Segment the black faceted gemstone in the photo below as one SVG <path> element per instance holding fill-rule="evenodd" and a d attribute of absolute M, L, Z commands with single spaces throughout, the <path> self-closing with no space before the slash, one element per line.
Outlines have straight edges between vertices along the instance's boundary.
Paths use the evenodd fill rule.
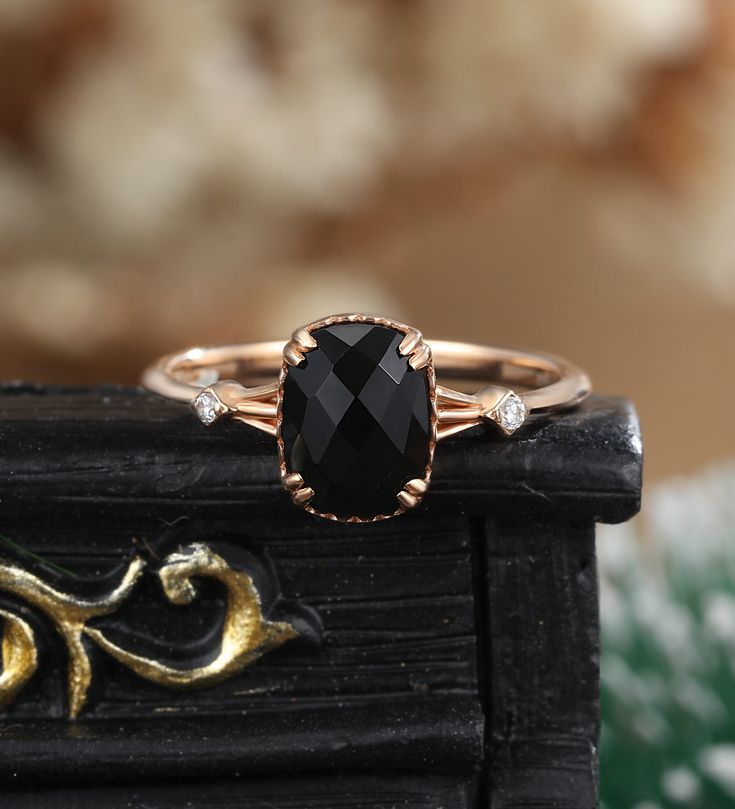
<path fill-rule="evenodd" d="M 397 349 L 405 335 L 392 327 L 365 323 L 340 323 L 313 331 L 312 335 L 318 344 L 299 366 L 288 368 L 283 391 L 281 434 L 288 473 L 298 472 L 315 493 L 309 505 L 321 513 L 331 513 L 343 519 L 354 516 L 365 519 L 394 513 L 399 506 L 396 495 L 411 478 L 424 478 L 429 455 L 431 415 L 427 369 L 414 370 Z"/>

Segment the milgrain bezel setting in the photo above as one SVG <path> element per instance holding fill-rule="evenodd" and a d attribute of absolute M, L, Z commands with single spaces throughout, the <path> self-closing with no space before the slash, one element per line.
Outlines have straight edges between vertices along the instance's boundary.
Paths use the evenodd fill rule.
<path fill-rule="evenodd" d="M 429 487 L 437 438 L 438 412 L 436 376 L 430 347 L 424 342 L 422 334 L 416 329 L 391 319 L 355 313 L 332 316 L 316 321 L 296 330 L 283 350 L 283 361 L 279 377 L 276 412 L 276 434 L 280 472 L 283 487 L 291 496 L 293 503 L 314 515 L 337 522 L 364 523 L 374 522 L 397 516 L 419 505 Z M 318 344 L 311 333 L 335 325 L 351 323 L 384 326 L 405 335 L 398 348 L 400 355 L 407 358 L 413 370 L 425 372 L 429 410 L 429 428 L 426 464 L 423 477 L 409 480 L 396 494 L 396 509 L 390 513 L 378 514 L 368 517 L 353 515 L 343 516 L 321 511 L 313 507 L 310 502 L 316 492 L 306 485 L 301 475 L 288 469 L 284 441 L 282 435 L 284 385 L 291 367 L 298 366 Z"/>

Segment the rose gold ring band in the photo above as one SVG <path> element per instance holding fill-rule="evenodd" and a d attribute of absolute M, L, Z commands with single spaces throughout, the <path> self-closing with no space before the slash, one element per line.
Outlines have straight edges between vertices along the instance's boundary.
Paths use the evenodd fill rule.
<path fill-rule="evenodd" d="M 192 349 L 163 357 L 143 374 L 143 384 L 154 392 L 176 400 L 189 401 L 204 425 L 225 419 L 239 421 L 272 435 L 276 440 L 282 484 L 294 504 L 315 515 L 345 522 L 372 522 L 392 517 L 419 506 L 429 488 L 436 442 L 482 423 L 491 423 L 508 436 L 521 427 L 530 413 L 548 413 L 578 404 L 591 390 L 588 375 L 565 360 L 553 356 L 444 341 L 426 341 L 417 329 L 386 318 L 356 313 L 330 316 L 297 329 L 287 343 L 270 342 Z"/>
<path fill-rule="evenodd" d="M 480 385 L 473 393 L 436 384 L 437 441 L 488 420 L 504 425 L 497 417 L 497 406 L 511 394 L 520 399 L 526 413 L 545 414 L 576 405 L 588 395 L 591 389 L 590 379 L 585 372 L 566 360 L 552 355 L 503 349 L 458 342 L 423 340 L 418 332 L 412 330 L 406 334 L 428 349 L 439 380 L 461 380 L 463 388 Z M 236 419 L 273 435 L 277 433 L 277 400 L 281 367 L 290 350 L 298 353 L 300 329 L 288 344 L 277 341 L 192 349 L 164 356 L 145 371 L 142 378 L 143 385 L 152 391 L 172 399 L 190 402 L 206 387 L 211 388 Z"/>

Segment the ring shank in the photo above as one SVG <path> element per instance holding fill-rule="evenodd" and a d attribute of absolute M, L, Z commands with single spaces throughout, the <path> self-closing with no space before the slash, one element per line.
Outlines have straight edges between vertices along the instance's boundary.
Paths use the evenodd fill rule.
<path fill-rule="evenodd" d="M 575 405 L 589 393 L 592 385 L 586 373 L 566 360 L 552 355 L 504 349 L 457 342 L 427 340 L 439 379 L 451 378 L 479 384 L 481 389 L 489 385 L 507 386 L 519 392 L 530 412 L 542 412 Z M 197 348 L 164 356 L 144 372 L 141 383 L 148 389 L 172 399 L 190 401 L 207 385 L 220 379 L 235 379 L 243 384 L 262 385 L 264 380 L 276 380 L 282 367 L 284 342 L 279 341 L 241 344 L 209 348 Z"/>

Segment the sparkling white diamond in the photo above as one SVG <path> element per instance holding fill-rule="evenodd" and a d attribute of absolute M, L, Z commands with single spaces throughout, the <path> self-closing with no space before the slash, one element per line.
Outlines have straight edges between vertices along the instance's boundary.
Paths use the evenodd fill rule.
<path fill-rule="evenodd" d="M 218 401 L 212 392 L 205 390 L 198 394 L 193 403 L 194 410 L 201 421 L 205 424 L 211 424 L 218 418 Z"/>
<path fill-rule="evenodd" d="M 498 423 L 507 433 L 511 433 L 518 429 L 524 423 L 528 411 L 525 402 L 517 395 L 511 392 L 498 406 L 495 411 L 496 419 Z"/>

